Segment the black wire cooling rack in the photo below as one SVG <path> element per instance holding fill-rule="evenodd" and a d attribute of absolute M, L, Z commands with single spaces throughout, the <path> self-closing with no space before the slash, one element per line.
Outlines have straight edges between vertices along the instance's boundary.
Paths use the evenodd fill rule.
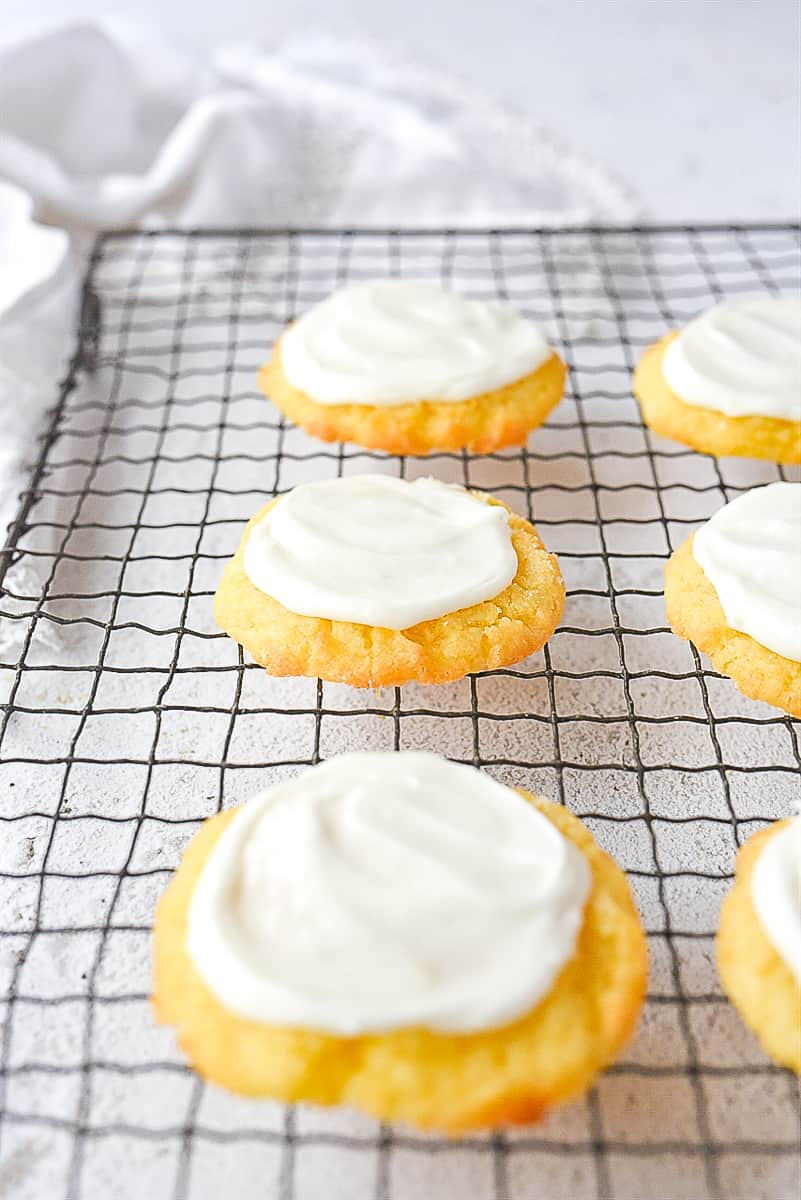
<path fill-rule="evenodd" d="M 769 1064 L 720 991 L 712 954 L 719 902 L 730 884 L 736 848 L 755 828 L 791 810 L 801 765 L 797 728 L 775 710 L 748 701 L 666 628 L 661 593 L 664 559 L 697 525 L 742 488 L 786 476 L 773 465 L 703 457 L 644 431 L 630 388 L 631 369 L 643 347 L 721 297 L 797 289 L 801 256 L 796 228 L 731 226 L 582 231 L 135 233 L 101 237 L 87 272 L 77 347 L 4 553 L 0 669 L 7 694 L 0 728 L 2 968 L 6 990 L 2 1060 L 2 1175 L 7 1197 L 263 1197 L 280 1200 L 404 1200 L 416 1196 L 482 1200 L 791 1197 L 798 1191 L 798 1094 L 792 1078 Z M 154 904 L 200 820 L 279 777 L 347 748 L 435 749 L 570 805 L 628 871 L 650 937 L 650 997 L 639 1037 L 590 1095 L 532 1128 L 449 1142 L 383 1126 L 349 1113 L 240 1100 L 203 1085 L 184 1066 L 169 1031 L 154 1028 L 149 1011 L 149 932 Z M 543 651 L 515 667 L 443 687 L 361 692 L 312 680 L 271 680 L 213 626 L 210 597 L 245 522 L 266 497 L 308 479 L 367 470 L 435 475 L 492 491 L 534 521 L 563 566 L 569 593 L 562 627 Z M 285 322 L 343 283 L 390 274 L 432 278 L 479 297 L 504 297 L 542 324 L 571 367 L 568 396 L 522 451 L 403 460 L 315 442 L 285 423 L 255 389 L 255 373 Z"/>

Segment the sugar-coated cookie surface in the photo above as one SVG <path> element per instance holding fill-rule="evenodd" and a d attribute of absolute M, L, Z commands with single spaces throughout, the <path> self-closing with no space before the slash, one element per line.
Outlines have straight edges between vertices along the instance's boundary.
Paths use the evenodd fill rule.
<path fill-rule="evenodd" d="M 420 398 L 416 401 L 389 405 L 349 404 L 321 404 L 290 384 L 283 371 L 281 340 L 276 343 L 271 360 L 258 373 L 259 386 L 285 416 L 310 434 L 326 442 L 341 441 L 398 455 L 426 455 L 436 451 L 468 450 L 474 453 L 488 453 L 505 447 L 522 445 L 531 431 L 542 424 L 563 395 L 567 368 L 554 352 L 541 365 L 523 377 L 499 387 L 456 402 Z"/>
<path fill-rule="evenodd" d="M 667 349 L 681 335 L 673 331 L 645 350 L 634 372 L 633 391 L 640 403 L 645 423 L 658 434 L 671 438 L 704 453 L 720 456 L 734 456 L 764 459 L 785 464 L 801 463 L 801 421 L 758 415 L 730 416 L 723 412 L 687 403 L 672 390 L 665 377 L 664 362 Z"/>
<path fill-rule="evenodd" d="M 790 822 L 779 821 L 749 838 L 738 853 L 734 885 L 723 903 L 717 940 L 717 956 L 721 979 L 725 990 L 747 1024 L 756 1034 L 767 1054 L 778 1063 L 801 1075 L 801 986 L 772 943 L 754 906 L 753 879 L 760 857 L 772 840 L 785 833 Z"/>
<path fill-rule="evenodd" d="M 624 873 L 597 845 L 587 829 L 563 807 L 521 793 L 582 853 L 591 870 L 591 885 L 575 950 L 547 994 L 531 1011 L 501 1027 L 469 1033 L 452 1034 L 416 1027 L 349 1037 L 272 1025 L 232 1015 L 204 984 L 187 949 L 189 912 L 195 888 L 212 851 L 238 810 L 227 811 L 209 819 L 193 839 L 158 907 L 154 927 L 154 1007 L 158 1020 L 176 1027 L 180 1043 L 194 1068 L 205 1078 L 241 1094 L 328 1105 L 349 1104 L 379 1118 L 449 1132 L 535 1121 L 551 1106 L 583 1093 L 596 1073 L 613 1060 L 632 1033 L 644 998 L 647 969 L 646 943 Z"/>
<path fill-rule="evenodd" d="M 516 662 L 539 649 L 556 629 L 564 606 L 564 585 L 556 557 L 545 550 L 534 526 L 507 508 L 510 535 L 518 565 L 514 578 L 498 595 L 455 612 L 400 630 L 297 614 L 252 584 L 245 569 L 245 551 L 253 528 L 271 508 L 268 504 L 249 522 L 237 552 L 226 567 L 215 596 L 214 608 L 216 623 L 249 652 L 271 675 L 308 675 L 361 687 L 399 685 L 407 682 L 440 683 L 457 679 L 471 672 L 493 669 Z M 500 505 L 493 497 L 479 496 L 485 504 Z"/>
<path fill-rule="evenodd" d="M 746 634 L 733 629 L 728 623 L 716 591 L 693 555 L 693 540 L 692 536 L 674 552 L 665 567 L 665 601 L 669 624 L 677 635 L 691 642 L 708 656 L 717 670 L 730 678 L 747 697 L 769 703 L 795 716 L 801 717 L 801 664 L 776 653 Z"/>

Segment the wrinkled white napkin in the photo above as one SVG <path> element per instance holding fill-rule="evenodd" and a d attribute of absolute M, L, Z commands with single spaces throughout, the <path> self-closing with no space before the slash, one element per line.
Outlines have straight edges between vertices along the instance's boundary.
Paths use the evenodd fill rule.
<path fill-rule="evenodd" d="M 224 50 L 208 60 L 146 32 L 114 24 L 83 23 L 0 37 L 0 179 L 23 189 L 32 202 L 34 218 L 70 231 L 74 262 L 80 262 L 90 235 L 100 229 L 132 225 L 215 226 L 542 224 L 632 219 L 635 205 L 623 187 L 599 168 L 563 148 L 528 119 L 509 112 L 477 92 L 365 43 L 352 44 L 321 36 L 305 36 L 268 53 L 249 49 Z M 45 403 L 53 401 L 58 368 L 52 350 L 65 350 L 64 327 L 73 319 L 68 290 L 54 303 L 51 281 L 60 279 L 68 253 L 64 235 L 31 223 L 27 197 L 7 186 L 0 190 L 0 246 L 3 274 L 0 290 L 0 428 L 7 430 L 0 458 L 0 532 L 13 515 L 23 459 Z"/>
<path fill-rule="evenodd" d="M 95 229 L 140 223 L 217 226 L 373 223 L 434 223 L 571 222 L 631 217 L 632 203 L 604 171 L 561 148 L 528 121 L 430 70 L 391 57 L 369 43 L 351 44 L 320 36 L 306 36 L 270 53 L 242 49 L 224 50 L 207 62 L 146 34 L 114 25 L 82 24 L 0 42 L 0 174 L 30 191 L 42 218 L 61 225 Z"/>

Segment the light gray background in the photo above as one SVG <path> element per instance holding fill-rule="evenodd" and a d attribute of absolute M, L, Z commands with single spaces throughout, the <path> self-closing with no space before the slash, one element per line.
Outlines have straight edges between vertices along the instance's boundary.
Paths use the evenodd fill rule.
<path fill-rule="evenodd" d="M 82 5 L 63 0 L 36 0 L 35 19 L 117 16 L 148 23 L 206 46 L 235 42 L 268 45 L 307 29 L 378 38 L 463 78 L 530 114 L 574 146 L 614 170 L 637 191 L 646 217 L 664 221 L 796 217 L 801 193 L 801 121 L 799 117 L 799 6 L 796 0 L 606 0 L 460 0 L 250 0 L 138 0 L 137 4 L 92 0 Z M 30 0 L 2 0 L 0 26 L 31 18 Z"/>

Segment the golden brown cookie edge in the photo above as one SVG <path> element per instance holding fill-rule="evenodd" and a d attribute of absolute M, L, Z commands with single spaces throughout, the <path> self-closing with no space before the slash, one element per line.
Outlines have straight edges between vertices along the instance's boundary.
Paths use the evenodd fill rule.
<path fill-rule="evenodd" d="M 777 1063 L 801 1075 L 801 988 L 768 939 L 752 903 L 750 893 L 753 870 L 766 842 L 789 823 L 783 819 L 751 836 L 740 849 L 737 858 L 734 884 L 723 902 L 716 944 L 718 967 L 724 989 L 745 1023 L 756 1035 L 767 1054 Z"/>
<path fill-rule="evenodd" d="M 801 718 L 801 665 L 770 650 L 748 635 L 732 629 L 728 624 L 716 591 L 692 555 L 692 536 L 672 554 L 665 567 L 665 601 L 668 621 L 675 634 L 691 642 L 710 659 L 717 670 L 731 679 L 742 693 L 752 699 L 763 701 Z"/>
<path fill-rule="evenodd" d="M 288 383 L 281 367 L 281 339 L 274 346 L 272 358 L 258 373 L 258 386 L 284 415 L 308 433 L 324 441 L 342 441 L 398 455 L 424 455 L 466 449 L 475 454 L 488 453 L 510 446 L 523 445 L 531 431 L 541 425 L 563 396 L 567 369 L 555 352 L 534 372 L 501 388 L 453 403 L 421 399 L 414 403 L 386 406 L 348 404 L 326 405 L 318 403 Z"/>
<path fill-rule="evenodd" d="M 244 572 L 244 550 L 252 528 L 276 501 L 271 502 L 254 515 L 244 531 L 238 550 L 225 568 L 215 596 L 214 607 L 216 623 L 272 675 L 309 676 L 359 687 L 399 686 L 410 681 L 431 684 L 450 682 L 474 672 L 497 669 L 517 662 L 540 649 L 558 627 L 564 605 L 565 589 L 556 556 L 545 550 L 534 526 L 496 499 L 480 493 L 472 494 L 486 503 L 500 505 L 509 513 L 513 544 L 518 557 L 518 573 L 508 588 L 489 600 L 400 631 L 294 614 L 254 586 Z"/>
<path fill-rule="evenodd" d="M 536 1120 L 550 1107 L 585 1092 L 597 1072 L 612 1061 L 632 1035 L 644 1000 L 647 972 L 646 942 L 625 874 L 599 846 L 579 820 L 562 807 L 520 791 L 587 855 L 594 878 L 576 954 L 562 971 L 548 996 L 529 1014 L 500 1029 L 467 1035 L 450 1035 L 419 1029 L 351 1038 L 268 1026 L 240 1019 L 226 1011 L 201 981 L 186 951 L 187 914 L 193 887 L 216 841 L 236 809 L 207 819 L 188 847 L 157 908 L 154 926 L 154 1011 L 159 1022 L 176 1026 L 179 1042 L 196 1070 L 206 1079 L 241 1094 L 328 1105 L 349 1104 L 376 1117 L 449 1133 Z"/>
<path fill-rule="evenodd" d="M 732 417 L 683 402 L 668 386 L 663 375 L 663 362 L 666 348 L 680 333 L 671 332 L 645 350 L 633 374 L 633 391 L 640 404 L 644 421 L 654 432 L 689 446 L 697 451 L 720 457 L 731 456 L 761 459 L 789 465 L 801 463 L 801 422 L 756 416 Z"/>

